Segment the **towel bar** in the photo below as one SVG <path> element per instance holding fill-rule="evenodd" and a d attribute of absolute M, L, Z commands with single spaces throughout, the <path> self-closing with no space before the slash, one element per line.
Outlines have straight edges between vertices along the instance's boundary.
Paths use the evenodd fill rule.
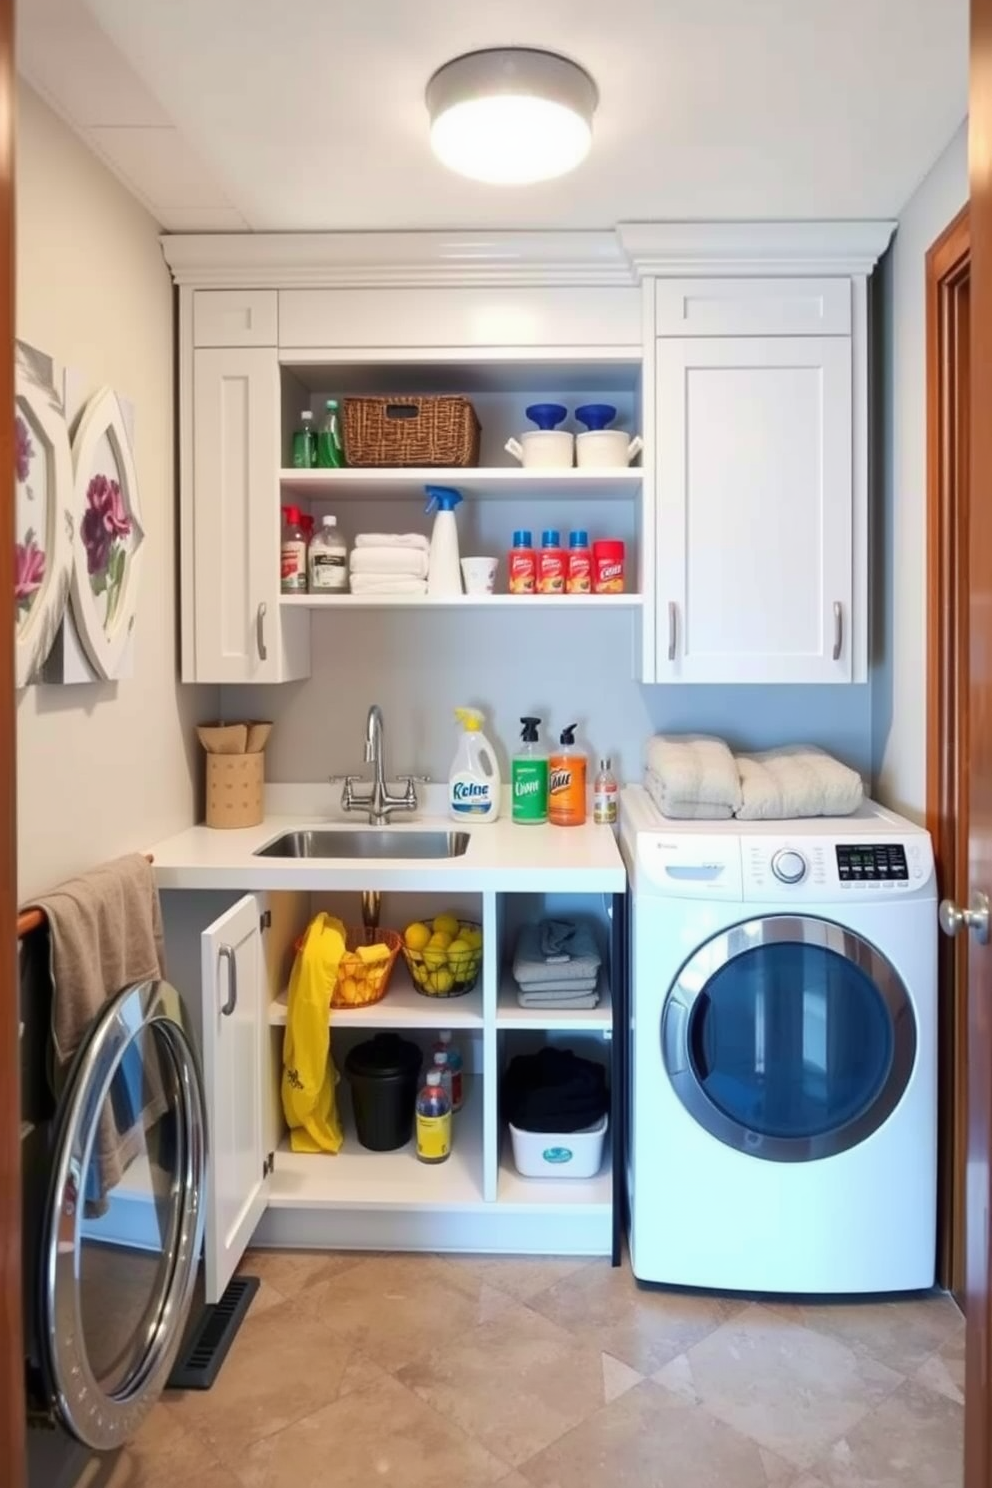
<path fill-rule="evenodd" d="M 42 910 L 35 908 L 19 913 L 17 919 L 17 936 L 20 940 L 35 930 L 41 928 L 46 922 L 47 917 Z M 151 864 L 154 860 L 152 854 L 145 854 L 146 860 Z"/>

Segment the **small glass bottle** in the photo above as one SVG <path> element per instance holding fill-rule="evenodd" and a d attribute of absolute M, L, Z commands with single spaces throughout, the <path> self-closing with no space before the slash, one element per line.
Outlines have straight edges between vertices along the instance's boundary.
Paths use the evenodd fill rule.
<path fill-rule="evenodd" d="M 435 1165 L 448 1159 L 451 1151 L 451 1105 L 442 1087 L 442 1078 L 439 1069 L 431 1069 L 427 1074 L 425 1086 L 418 1096 L 416 1106 L 416 1154 L 419 1161 Z"/>
<path fill-rule="evenodd" d="M 321 420 L 317 435 L 316 452 L 316 465 L 321 468 L 340 468 L 345 465 L 345 461 L 339 426 L 338 400 L 328 399 L 325 405 L 325 413 Z"/>
<path fill-rule="evenodd" d="M 315 467 L 317 460 L 316 434 L 313 428 L 313 413 L 309 410 L 303 410 L 300 417 L 302 425 L 293 433 L 292 450 L 293 468 L 306 469 Z"/>
<path fill-rule="evenodd" d="M 453 1087 L 453 1080 L 448 1058 L 447 1050 L 439 1049 L 433 1053 L 433 1066 L 440 1073 L 442 1089 L 451 1106 L 454 1110 Z"/>
<path fill-rule="evenodd" d="M 612 770 L 610 757 L 599 759 L 599 768 L 594 782 L 593 797 L 593 823 L 613 825 L 618 821 L 618 800 L 619 794 L 618 783 Z"/>
<path fill-rule="evenodd" d="M 435 1047 L 435 1053 L 444 1052 L 447 1056 L 448 1069 L 450 1070 L 452 1111 L 457 1113 L 463 1106 L 463 1059 L 461 1053 L 454 1044 L 451 1031 L 446 1030 L 439 1033 L 438 1043 Z"/>

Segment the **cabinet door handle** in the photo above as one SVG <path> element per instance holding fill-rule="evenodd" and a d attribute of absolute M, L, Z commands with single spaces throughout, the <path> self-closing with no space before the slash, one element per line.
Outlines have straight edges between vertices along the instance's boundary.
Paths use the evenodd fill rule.
<path fill-rule="evenodd" d="M 230 1016 L 235 1011 L 237 1004 L 237 963 L 234 948 L 228 944 L 221 944 L 218 950 L 218 961 L 226 961 L 228 968 L 228 998 L 221 1008 L 221 1015 Z"/>
<path fill-rule="evenodd" d="M 841 656 L 843 641 L 843 613 L 842 604 L 836 600 L 833 605 L 834 633 L 832 659 L 837 662 Z"/>
<path fill-rule="evenodd" d="M 256 637 L 258 657 L 263 662 L 267 660 L 267 647 L 265 641 L 264 624 L 267 611 L 267 605 L 264 601 L 258 604 L 256 619 Z"/>
<path fill-rule="evenodd" d="M 674 661 L 676 656 L 677 634 L 677 607 L 675 601 L 668 601 L 668 650 L 667 655 L 669 661 Z"/>

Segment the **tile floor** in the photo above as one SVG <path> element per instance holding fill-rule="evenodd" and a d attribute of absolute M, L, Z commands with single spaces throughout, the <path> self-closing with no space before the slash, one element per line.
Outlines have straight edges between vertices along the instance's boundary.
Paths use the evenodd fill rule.
<path fill-rule="evenodd" d="M 261 1289 L 212 1392 L 167 1395 L 138 1438 L 101 1481 L 101 1488 L 367 1488 L 376 1481 L 402 1488 L 467 1488 L 494 1483 L 506 1488 L 961 1488 L 964 1323 L 946 1297 L 852 1305 L 798 1305 L 639 1290 L 627 1267 L 614 1271 L 605 1261 L 493 1259 L 254 1252 L 242 1268 L 261 1277 Z"/>

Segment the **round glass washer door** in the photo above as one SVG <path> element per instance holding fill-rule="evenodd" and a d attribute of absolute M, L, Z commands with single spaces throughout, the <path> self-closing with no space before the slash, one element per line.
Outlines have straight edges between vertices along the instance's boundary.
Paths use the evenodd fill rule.
<path fill-rule="evenodd" d="M 168 982 L 150 981 L 126 989 L 109 1003 L 77 1053 L 61 1098 L 43 1235 L 40 1308 L 42 1351 L 49 1401 L 64 1428 L 97 1452 L 115 1449 L 132 1436 L 163 1390 L 180 1346 L 193 1297 L 205 1214 L 206 1131 L 203 1089 L 181 998 Z"/>
<path fill-rule="evenodd" d="M 664 1005 L 661 1031 L 663 1060 L 674 1091 L 698 1124 L 725 1144 L 764 1160 L 797 1162 L 828 1158 L 863 1142 L 889 1118 L 909 1083 L 916 1057 L 917 1031 L 911 999 L 895 967 L 876 947 L 853 931 L 814 917 L 767 916 L 738 925 L 707 940 L 682 967 Z"/>

